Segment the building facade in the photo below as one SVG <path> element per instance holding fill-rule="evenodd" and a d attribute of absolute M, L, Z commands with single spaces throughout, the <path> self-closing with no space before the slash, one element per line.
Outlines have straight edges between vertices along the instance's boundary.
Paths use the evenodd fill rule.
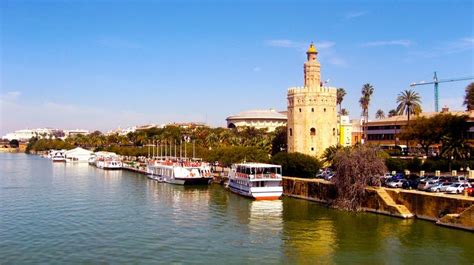
<path fill-rule="evenodd" d="M 249 127 L 254 127 L 258 129 L 266 129 L 270 132 L 274 131 L 276 128 L 287 125 L 287 117 L 285 112 L 279 112 L 273 109 L 267 110 L 253 110 L 249 111 L 241 112 L 235 115 L 230 116 L 226 118 L 228 128 Z"/>
<path fill-rule="evenodd" d="M 407 124 L 408 118 L 406 115 L 400 115 L 377 120 L 372 120 L 367 123 L 367 142 L 370 143 L 382 146 L 407 146 L 407 142 L 410 147 L 416 146 L 416 142 L 403 140 L 399 138 L 401 132 Z M 431 118 L 438 114 L 443 113 L 454 115 L 467 115 L 467 122 L 470 126 L 468 133 L 468 138 L 472 143 L 474 139 L 474 111 L 451 111 L 447 108 L 443 108 L 442 112 L 425 112 L 418 115 L 411 116 L 411 120 L 414 120 L 419 117 Z"/>
<path fill-rule="evenodd" d="M 289 88 L 287 98 L 288 114 L 288 121 L 287 125 L 288 129 L 288 152 L 298 152 L 309 155 L 316 156 L 321 156 L 325 149 L 338 143 L 338 126 L 336 105 L 336 99 L 337 89 L 332 87 L 324 87 L 321 82 L 320 71 L 320 64 L 317 59 L 317 51 L 312 43 L 307 52 L 307 60 L 304 65 L 304 87 L 297 87 Z"/>
<path fill-rule="evenodd" d="M 352 144 L 352 124 L 349 118 L 349 116 L 339 116 L 339 145 L 344 146 L 351 146 Z"/>

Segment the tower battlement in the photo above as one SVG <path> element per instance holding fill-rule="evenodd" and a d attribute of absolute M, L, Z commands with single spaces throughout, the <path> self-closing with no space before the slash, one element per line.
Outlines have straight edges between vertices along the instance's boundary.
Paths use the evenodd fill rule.
<path fill-rule="evenodd" d="M 326 87 L 310 88 L 302 86 L 303 87 L 292 87 L 288 88 L 288 94 L 308 93 L 309 92 L 324 93 L 337 94 L 337 88 L 333 87 Z"/>

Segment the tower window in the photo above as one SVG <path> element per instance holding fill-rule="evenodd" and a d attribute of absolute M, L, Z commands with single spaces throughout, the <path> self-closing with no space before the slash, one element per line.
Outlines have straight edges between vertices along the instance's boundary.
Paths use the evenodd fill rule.
<path fill-rule="evenodd" d="M 315 136 L 316 135 L 316 131 L 315 128 L 311 128 L 310 130 L 310 134 L 311 136 Z"/>
<path fill-rule="evenodd" d="M 311 111 L 314 112 L 314 108 L 312 108 Z"/>
<path fill-rule="evenodd" d="M 324 108 L 324 112 L 326 112 L 326 108 Z"/>
<path fill-rule="evenodd" d="M 289 131 L 289 135 L 292 136 L 292 129 L 290 127 Z"/>
<path fill-rule="evenodd" d="M 337 129 L 333 128 L 333 136 L 337 135 L 336 134 L 336 130 Z"/>
<path fill-rule="evenodd" d="M 299 112 L 302 112 L 302 110 L 303 109 L 299 108 Z"/>
<path fill-rule="evenodd" d="M 314 151 L 314 147 L 313 148 L 312 146 L 311 151 Z"/>

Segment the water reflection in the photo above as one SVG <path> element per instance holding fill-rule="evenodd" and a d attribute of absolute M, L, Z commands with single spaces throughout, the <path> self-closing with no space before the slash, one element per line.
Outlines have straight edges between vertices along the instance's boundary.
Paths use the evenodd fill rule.
<path fill-rule="evenodd" d="M 325 211 L 321 211 L 322 207 L 310 202 L 284 198 L 284 216 L 285 220 L 283 224 L 283 233 L 284 249 L 285 255 L 289 262 L 301 264 L 331 264 L 334 262 L 333 257 L 337 248 L 337 234 L 334 225 L 334 221 L 327 215 Z"/>

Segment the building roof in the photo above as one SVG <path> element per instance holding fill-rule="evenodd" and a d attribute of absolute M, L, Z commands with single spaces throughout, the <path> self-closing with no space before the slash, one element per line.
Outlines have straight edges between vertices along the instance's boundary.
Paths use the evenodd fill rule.
<path fill-rule="evenodd" d="M 443 110 L 445 111 L 437 112 L 424 112 L 418 115 L 412 115 L 410 116 L 410 120 L 414 120 L 418 117 L 422 117 L 429 118 L 434 116 L 438 114 L 442 114 L 461 115 L 466 115 L 468 116 L 470 120 L 474 119 L 474 111 L 455 111 Z M 370 125 L 373 125 L 381 123 L 381 124 L 394 123 L 403 123 L 407 121 L 407 115 L 396 115 L 398 116 L 394 116 L 382 119 L 375 120 L 371 120 L 367 123 Z"/>
<path fill-rule="evenodd" d="M 241 112 L 235 115 L 230 116 L 226 118 L 227 121 L 232 120 L 253 119 L 258 119 L 277 120 L 281 120 L 286 121 L 287 119 L 287 115 L 281 113 L 273 109 L 268 109 L 270 110 L 253 110 Z"/>
<path fill-rule="evenodd" d="M 70 156 L 83 154 L 88 155 L 92 154 L 93 152 L 89 150 L 79 147 L 72 149 L 65 152 L 66 154 Z"/>
<path fill-rule="evenodd" d="M 307 51 L 308 55 L 310 53 L 316 53 L 316 54 L 318 53 L 313 43 L 311 43 L 310 46 Z"/>

